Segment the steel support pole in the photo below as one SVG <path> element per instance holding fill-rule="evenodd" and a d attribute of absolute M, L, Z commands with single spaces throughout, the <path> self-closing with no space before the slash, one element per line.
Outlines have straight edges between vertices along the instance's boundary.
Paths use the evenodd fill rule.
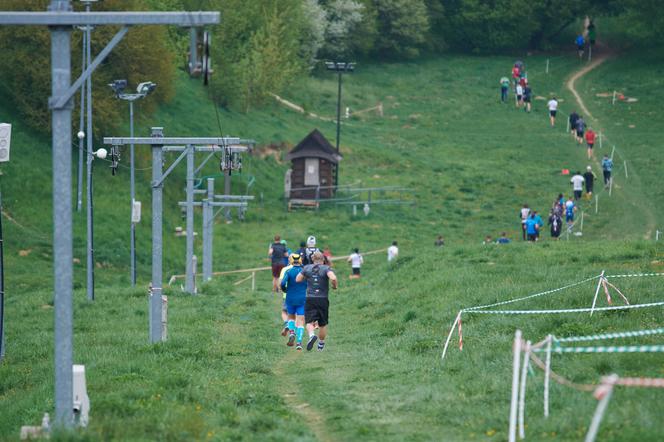
<path fill-rule="evenodd" d="M 189 70 L 190 76 L 194 71 L 198 62 L 197 59 L 197 28 L 193 27 L 190 30 L 190 49 L 189 66 Z"/>
<path fill-rule="evenodd" d="M 185 291 L 194 295 L 194 272 L 193 265 L 194 243 L 194 181 L 194 155 L 195 151 L 193 145 L 188 145 L 187 148 L 186 162 L 187 166 L 186 185 L 186 270 Z"/>
<path fill-rule="evenodd" d="M 341 105 L 341 101 L 342 79 L 342 72 L 338 70 L 338 89 L 337 112 L 337 116 L 336 139 L 336 152 L 339 156 L 340 148 L 340 127 Z M 334 183 L 335 186 L 338 186 L 338 163 L 335 168 Z"/>
<path fill-rule="evenodd" d="M 86 90 L 87 98 L 86 102 L 87 112 L 86 122 L 87 128 L 86 132 L 87 150 L 87 236 L 87 297 L 90 301 L 94 300 L 94 242 L 93 219 L 93 181 L 92 177 L 93 161 L 93 155 L 92 112 L 92 80 L 90 76 L 86 82 L 87 86 Z M 86 28 L 86 64 L 88 67 L 91 59 L 91 28 L 88 24 Z M 86 4 L 86 11 L 89 12 L 90 8 L 89 4 Z"/>
<path fill-rule="evenodd" d="M 224 195 L 227 196 L 231 194 L 232 185 L 231 178 L 231 171 L 230 169 L 224 172 Z M 232 217 L 231 216 L 231 211 L 230 207 L 226 207 L 224 211 L 224 215 L 227 222 L 231 221 Z"/>
<path fill-rule="evenodd" d="M 0 363 L 5 355 L 4 323 L 4 297 L 5 293 L 4 288 L 4 244 L 2 224 L 2 199 L 1 188 L 0 191 Z"/>
<path fill-rule="evenodd" d="M 152 276 L 149 313 L 150 327 L 150 342 L 155 343 L 163 341 L 161 321 L 162 323 L 162 256 L 163 252 L 162 241 L 162 195 L 163 191 L 162 174 L 162 145 L 152 145 Z M 160 136 L 160 132 L 153 128 L 153 136 Z"/>
<path fill-rule="evenodd" d="M 135 233 L 135 223 L 131 219 L 130 244 L 130 258 L 131 284 L 133 288 L 136 284 L 136 255 L 135 246 L 136 242 Z M 130 143 L 130 187 L 131 209 L 130 216 L 133 214 L 135 198 L 135 151 L 134 144 Z M 129 100 L 130 122 L 130 137 L 134 138 L 134 123 L 133 100 Z"/>
<path fill-rule="evenodd" d="M 203 235 L 203 281 L 209 281 L 212 277 L 212 267 L 213 235 L 213 209 L 210 203 L 214 198 L 214 178 L 207 178 L 207 197 L 203 201 L 203 225 L 202 229 Z"/>
<path fill-rule="evenodd" d="M 54 271 L 54 347 L 55 383 L 55 422 L 57 426 L 70 427 L 73 423 L 73 397 L 72 376 L 73 352 L 73 299 L 72 264 L 73 256 L 72 225 L 72 176 L 71 123 L 72 108 L 71 102 L 63 108 L 53 109 L 52 114 L 53 196 L 53 249 Z M 58 97 L 67 91 L 71 80 L 70 27 L 51 27 L 51 53 L 52 97 Z M 53 0 L 50 5 L 51 10 L 64 11 L 72 9 L 69 2 Z"/>
<path fill-rule="evenodd" d="M 79 213 L 82 208 L 83 180 L 83 165 L 84 149 L 83 145 L 84 141 L 83 138 L 79 138 L 79 152 L 77 176 L 77 205 L 76 209 Z M 80 100 L 80 113 L 79 132 L 83 132 L 85 128 L 84 126 L 85 106 L 85 84 L 81 85 Z M 81 72 L 85 71 L 86 67 L 87 53 L 86 46 L 87 48 L 87 32 L 84 32 L 82 43 L 82 67 Z"/>

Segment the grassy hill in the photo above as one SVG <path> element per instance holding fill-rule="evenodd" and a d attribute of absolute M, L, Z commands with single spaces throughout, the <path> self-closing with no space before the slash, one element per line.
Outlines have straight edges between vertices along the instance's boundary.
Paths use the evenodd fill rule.
<path fill-rule="evenodd" d="M 148 346 L 146 289 L 150 267 L 149 159 L 139 147 L 139 197 L 144 203 L 143 223 L 138 226 L 139 288 L 128 289 L 128 210 L 128 169 L 113 178 L 100 163 L 95 170 L 96 237 L 98 296 L 93 305 L 84 300 L 85 264 L 76 264 L 75 362 L 87 365 L 92 424 L 76 438 L 128 440 L 165 439 L 266 440 L 505 440 L 509 402 L 511 340 L 516 326 L 534 340 L 553 332 L 560 336 L 661 326 L 662 309 L 601 314 L 589 321 L 584 316 L 464 317 L 465 351 L 452 351 L 444 366 L 439 358 L 446 332 L 459 308 L 524 295 L 595 275 L 604 269 L 614 273 L 661 270 L 663 249 L 652 240 L 662 213 L 662 187 L 657 185 L 661 157 L 655 137 L 662 128 L 656 116 L 662 92 L 648 73 L 664 67 L 640 54 L 615 56 L 576 84 L 610 142 L 599 155 L 615 144 L 620 161 L 628 160 L 628 177 L 618 166 L 613 194 L 601 193 L 598 215 L 588 201 L 583 235 L 566 241 L 525 244 L 516 241 L 506 247 L 482 247 L 482 237 L 507 231 L 512 239 L 519 239 L 517 211 L 525 201 L 544 215 L 556 195 L 571 189 L 561 169 L 583 169 L 586 153 L 566 135 L 564 117 L 551 129 L 543 99 L 535 100 L 532 114 L 499 103 L 498 78 L 508 73 L 515 57 L 444 57 L 412 63 L 362 65 L 344 80 L 344 105 L 359 111 L 382 102 L 386 115 L 362 114 L 343 123 L 341 182 L 374 186 L 401 185 L 416 190 L 416 207 L 373 206 L 370 215 L 354 217 L 347 206 L 327 208 L 317 213 L 287 213 L 281 200 L 285 152 L 316 126 L 333 141 L 335 123 L 303 116 L 276 104 L 243 115 L 220 109 L 220 129 L 214 107 L 199 83 L 181 77 L 176 99 L 153 117 L 140 119 L 136 133 L 146 133 L 150 126 L 165 126 L 165 135 L 238 135 L 259 140 L 259 147 L 233 185 L 242 194 L 252 176 L 256 180 L 250 191 L 257 196 L 244 223 L 216 224 L 215 271 L 262 265 L 269 240 L 277 232 L 293 244 L 313 233 L 338 256 L 355 247 L 371 251 L 398 239 L 403 256 L 397 268 L 388 269 L 381 254 L 368 257 L 362 281 L 348 281 L 346 265 L 339 265 L 341 288 L 332 298 L 330 347 L 322 354 L 293 354 L 278 335 L 278 301 L 269 291 L 269 275 L 259 273 L 258 292 L 230 284 L 240 277 L 215 280 L 196 298 L 169 289 L 169 341 L 161 345 Z M 29 133 L 15 121 L 11 163 L 3 169 L 3 194 L 7 215 L 4 220 L 7 252 L 7 356 L 0 368 L 0 438 L 14 439 L 21 424 L 37 421 L 52 405 L 52 340 L 50 154 L 47 137 Z M 545 422 L 540 413 L 541 374 L 530 381 L 527 434 L 534 439 L 579 440 L 584 433 L 595 405 L 589 395 L 553 386 L 551 418 Z M 656 440 L 662 431 L 656 391 L 619 391 L 600 433 L 605 440 Z M 580 355 L 554 361 L 557 370 L 578 382 L 595 382 L 601 374 L 662 376 L 664 361 L 660 355 Z M 570 74 L 583 65 L 572 56 L 541 54 L 525 58 L 535 96 L 559 96 L 563 113 L 577 107 L 564 85 Z M 182 222 L 176 202 L 183 198 L 183 169 L 167 182 L 165 205 L 165 275 L 184 272 L 184 241 L 169 234 Z M 296 83 L 285 97 L 319 115 L 333 116 L 336 102 L 336 80 L 322 74 Z M 569 293 L 522 305 L 526 308 L 584 307 L 590 304 L 594 290 L 585 286 Z M 632 303 L 661 300 L 660 278 L 620 282 Z M 83 212 L 75 218 L 75 257 L 85 262 L 85 221 Z M 640 100 L 630 104 L 595 95 L 618 88 Z M 438 233 L 445 235 L 447 247 L 435 250 L 432 242 Z M 11 120 L 10 108 L 0 106 L 0 120 Z M 217 167 L 211 163 L 202 173 L 214 176 Z"/>

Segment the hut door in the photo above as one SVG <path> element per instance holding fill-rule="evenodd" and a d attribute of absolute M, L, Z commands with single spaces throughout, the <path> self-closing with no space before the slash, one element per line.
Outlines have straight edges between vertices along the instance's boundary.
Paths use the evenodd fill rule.
<path fill-rule="evenodd" d="M 304 186 L 319 186 L 319 158 L 305 158 L 305 165 Z"/>

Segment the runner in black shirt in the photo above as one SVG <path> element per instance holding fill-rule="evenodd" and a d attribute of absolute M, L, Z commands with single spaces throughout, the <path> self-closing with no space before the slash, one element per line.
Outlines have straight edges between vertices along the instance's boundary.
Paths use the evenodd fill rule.
<path fill-rule="evenodd" d="M 330 282 L 333 289 L 337 289 L 337 280 L 336 276 L 329 266 L 323 264 L 324 260 L 323 255 L 319 250 L 312 255 L 313 263 L 304 267 L 301 273 L 297 275 L 296 282 L 307 281 L 307 289 L 305 307 L 305 317 L 306 327 L 309 334 L 309 340 L 307 344 L 307 350 L 310 351 L 317 340 L 319 340 L 317 349 L 321 352 L 324 348 L 327 331 L 329 303 L 328 295 Z M 319 328 L 319 335 L 315 336 L 315 323 L 317 323 Z"/>

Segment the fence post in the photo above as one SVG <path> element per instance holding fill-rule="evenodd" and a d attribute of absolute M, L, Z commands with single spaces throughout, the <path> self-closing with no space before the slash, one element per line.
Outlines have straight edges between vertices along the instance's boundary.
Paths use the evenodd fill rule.
<path fill-rule="evenodd" d="M 517 409 L 519 388 L 519 374 L 521 346 L 521 337 L 522 335 L 521 330 L 516 329 L 513 347 L 513 368 L 512 385 L 511 400 L 509 421 L 508 440 L 510 442 L 516 442 Z"/>
<path fill-rule="evenodd" d="M 580 226 L 580 230 L 581 234 L 583 232 L 583 228 L 584 216 L 585 211 L 582 211 L 581 214 Z"/>
<path fill-rule="evenodd" d="M 546 74 L 550 73 L 549 72 L 549 59 L 547 59 L 546 62 Z"/>
<path fill-rule="evenodd" d="M 593 314 L 596 303 L 597 298 L 602 282 L 604 278 L 605 270 L 603 270 L 599 278 L 595 294 L 594 296 L 590 314 L 591 317 Z"/>
<path fill-rule="evenodd" d="M 255 291 L 256 285 L 256 281 L 255 276 L 256 278 L 256 271 L 252 272 L 252 276 L 251 289 L 253 291 Z"/>
<path fill-rule="evenodd" d="M 595 197 L 595 212 L 597 215 L 598 211 L 598 194 L 596 194 Z"/>
<path fill-rule="evenodd" d="M 616 92 L 614 89 L 612 101 L 612 105 L 615 105 L 616 97 Z"/>
<path fill-rule="evenodd" d="M 598 398 L 599 402 L 592 420 L 584 442 L 594 442 L 602 419 L 607 407 L 613 391 L 614 384 L 618 377 L 617 375 L 613 374 L 608 379 L 604 380 L 602 384 L 595 393 L 596 397 L 599 389 L 604 389 L 602 396 Z"/>
<path fill-rule="evenodd" d="M 530 359 L 531 345 L 531 341 L 527 341 L 525 347 L 523 358 L 523 363 L 521 367 L 521 376 L 519 392 L 518 420 L 519 428 L 519 439 L 525 439 L 525 403 L 526 385 L 528 369 Z"/>
<path fill-rule="evenodd" d="M 626 180 L 628 178 L 627 163 L 626 159 L 625 161 L 624 159 L 624 167 Z"/>
<path fill-rule="evenodd" d="M 549 388 L 551 368 L 551 353 L 552 339 L 552 335 L 548 335 L 547 340 L 545 367 L 544 392 L 544 415 L 547 419 L 549 415 Z"/>

